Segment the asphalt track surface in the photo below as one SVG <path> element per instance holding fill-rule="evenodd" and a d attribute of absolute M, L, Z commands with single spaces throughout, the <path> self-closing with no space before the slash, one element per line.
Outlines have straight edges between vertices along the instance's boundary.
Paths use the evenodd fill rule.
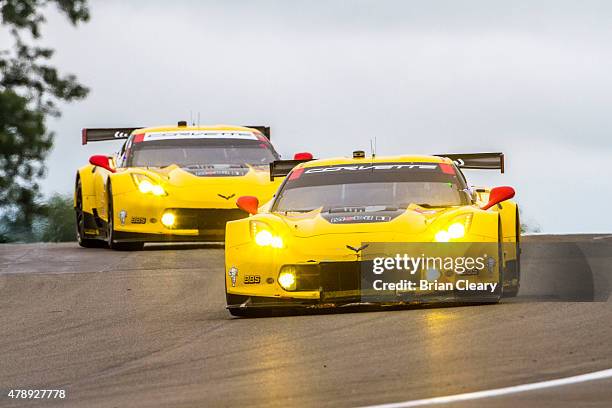
<path fill-rule="evenodd" d="M 612 368 L 612 303 L 608 300 L 612 279 L 612 237 L 586 235 L 582 236 L 539 236 L 526 238 L 523 262 L 523 284 L 519 297 L 494 305 L 465 306 L 287 316 L 252 319 L 232 318 L 224 308 L 223 247 L 213 245 L 148 246 L 142 252 L 116 252 L 104 249 L 82 249 L 73 244 L 0 245 L 0 406 L 137 407 L 268 406 L 364 406 L 406 401 L 494 389 L 573 376 Z M 456 407 L 539 407 L 612 406 L 612 377 L 508 395 L 433 406 Z M 66 389 L 65 400 L 15 400 L 7 397 L 8 389 Z"/>

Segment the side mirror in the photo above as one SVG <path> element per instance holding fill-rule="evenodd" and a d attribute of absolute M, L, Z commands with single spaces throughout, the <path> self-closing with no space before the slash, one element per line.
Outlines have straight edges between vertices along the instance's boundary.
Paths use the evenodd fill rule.
<path fill-rule="evenodd" d="M 502 186 L 500 187 L 496 187 L 491 190 L 489 196 L 489 202 L 480 209 L 486 210 L 497 204 L 509 199 L 513 198 L 515 195 L 515 191 L 512 187 L 506 186 Z"/>
<path fill-rule="evenodd" d="M 294 160 L 312 160 L 313 158 L 313 157 L 312 153 L 308 152 L 300 152 L 294 154 Z"/>
<path fill-rule="evenodd" d="M 237 207 L 246 212 L 250 214 L 254 215 L 258 213 L 259 203 L 258 199 L 253 196 L 242 196 L 237 199 L 236 203 Z"/>
<path fill-rule="evenodd" d="M 101 167 L 113 173 L 116 171 L 113 167 L 111 167 L 110 161 L 108 157 L 104 155 L 94 155 L 89 158 L 89 163 L 95 166 Z"/>

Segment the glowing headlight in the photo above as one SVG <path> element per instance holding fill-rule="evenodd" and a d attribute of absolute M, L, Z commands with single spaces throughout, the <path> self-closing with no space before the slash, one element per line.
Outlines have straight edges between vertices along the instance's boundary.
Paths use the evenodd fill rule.
<path fill-rule="evenodd" d="M 273 237 L 272 233 L 270 231 L 266 230 L 262 230 L 258 232 L 257 232 L 255 236 L 255 241 L 258 245 L 262 246 L 266 246 L 271 245 Z"/>
<path fill-rule="evenodd" d="M 174 225 L 176 220 L 175 215 L 169 212 L 167 212 L 163 214 L 161 218 L 161 223 L 165 226 L 169 228 L 173 226 Z"/>
<path fill-rule="evenodd" d="M 153 184 L 150 181 L 146 180 L 142 180 L 138 186 L 140 192 L 144 194 L 151 192 L 153 188 Z"/>
<path fill-rule="evenodd" d="M 251 235 L 257 245 L 265 247 L 266 246 L 270 246 L 274 248 L 283 248 L 284 244 L 282 238 L 279 236 L 274 234 L 271 228 L 266 224 L 262 222 L 255 221 L 251 221 L 250 225 L 251 229 Z"/>
<path fill-rule="evenodd" d="M 295 272 L 293 268 L 283 268 L 280 273 L 277 280 L 281 287 L 287 291 L 291 291 L 296 289 L 296 277 Z"/>
<path fill-rule="evenodd" d="M 437 232 L 435 236 L 435 240 L 438 242 L 448 242 L 450 239 L 450 235 L 446 230 L 442 230 L 438 232 Z"/>
<path fill-rule="evenodd" d="M 161 185 L 156 183 L 151 179 L 147 176 L 143 174 L 132 174 L 132 177 L 136 185 L 141 193 L 146 194 L 151 193 L 156 196 L 161 196 L 166 195 L 166 191 L 164 189 Z"/>
<path fill-rule="evenodd" d="M 449 226 L 447 230 L 450 237 L 451 238 L 457 239 L 458 238 L 462 238 L 465 234 L 465 226 L 461 223 L 454 223 Z"/>
<path fill-rule="evenodd" d="M 472 214 L 468 214 L 457 217 L 453 221 L 446 229 L 441 230 L 436 233 L 434 238 L 436 242 L 448 242 L 452 239 L 459 239 L 464 237 L 467 230 L 470 227 L 472 219 Z"/>

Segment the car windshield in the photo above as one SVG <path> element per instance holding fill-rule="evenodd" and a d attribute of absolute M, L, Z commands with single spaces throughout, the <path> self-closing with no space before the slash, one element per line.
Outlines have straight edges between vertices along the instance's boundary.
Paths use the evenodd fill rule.
<path fill-rule="evenodd" d="M 443 207 L 469 204 L 469 197 L 465 190 L 463 179 L 457 176 L 455 168 L 447 164 L 440 165 L 436 163 L 377 163 L 373 165 L 338 165 L 327 167 L 317 167 L 294 170 L 288 177 L 275 202 L 273 210 L 280 212 L 305 212 L 320 208 L 329 212 L 359 211 L 370 212 L 405 208 L 412 203 L 426 207 Z"/>
<path fill-rule="evenodd" d="M 218 139 L 207 140 L 199 139 L 176 139 L 172 140 L 165 140 L 147 141 L 139 143 L 133 143 L 128 162 L 129 167 L 163 167 L 174 164 L 183 167 L 226 165 L 243 166 L 247 164 L 257 166 L 266 166 L 278 157 L 270 143 L 258 140 Z"/>

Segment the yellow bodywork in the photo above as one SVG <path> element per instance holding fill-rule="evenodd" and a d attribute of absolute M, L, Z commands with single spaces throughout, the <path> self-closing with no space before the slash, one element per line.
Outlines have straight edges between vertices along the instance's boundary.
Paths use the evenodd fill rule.
<path fill-rule="evenodd" d="M 89 224 L 85 229 L 86 236 L 104 239 L 104 229 L 109 220 L 108 208 L 109 186 L 112 191 L 113 204 L 114 230 L 127 241 L 144 241 L 151 242 L 160 241 L 223 240 L 225 229 L 223 223 L 215 228 L 204 231 L 193 228 L 187 229 L 164 226 L 161 221 L 163 214 L 178 209 L 229 210 L 233 218 L 243 217 L 247 215 L 236 208 L 235 199 L 244 194 L 254 195 L 264 203 L 272 198 L 283 178 L 270 181 L 269 171 L 265 168 L 257 168 L 250 166 L 246 175 L 217 177 L 199 177 L 174 165 L 162 168 L 118 167 L 114 173 L 90 164 L 79 168 L 76 181 L 80 180 L 83 212 L 97 221 L 95 225 Z M 135 130 L 132 134 L 181 131 L 256 131 L 245 127 L 219 125 L 221 126 L 175 126 L 146 128 Z M 159 196 L 141 193 L 134 180 L 134 175 L 144 175 L 153 180 L 163 188 L 166 194 Z M 127 215 L 121 220 L 119 214 L 123 211 Z M 113 162 L 119 159 L 113 156 Z"/>
<path fill-rule="evenodd" d="M 511 201 L 506 201 L 487 210 L 479 208 L 488 201 L 488 189 L 478 188 L 470 205 L 431 209 L 427 209 L 411 203 L 401 215 L 388 222 L 372 223 L 332 224 L 321 217 L 320 209 L 305 213 L 286 213 L 270 212 L 270 204 L 260 207 L 259 213 L 248 218 L 227 223 L 225 256 L 226 288 L 229 306 L 238 307 L 235 301 L 243 302 L 242 307 L 258 305 L 249 298 L 256 298 L 265 306 L 265 299 L 272 301 L 295 301 L 308 300 L 320 303 L 324 301 L 320 290 L 304 291 L 286 291 L 277 283 L 282 266 L 291 265 L 314 265 L 324 263 L 358 261 L 362 258 L 346 246 L 358 248 L 365 243 L 433 243 L 436 232 L 446 227 L 455 219 L 465 214 L 472 214 L 471 225 L 463 238 L 455 240 L 455 242 L 498 244 L 500 232 L 503 238 L 502 265 L 517 259 L 519 234 L 517 204 Z M 450 159 L 436 156 L 378 156 L 374 158 L 351 158 L 341 157 L 307 162 L 297 165 L 294 169 L 324 166 L 406 162 L 441 163 L 453 164 Z M 253 239 L 251 228 L 253 222 L 261 222 L 282 239 L 282 248 L 258 245 Z M 483 279 L 487 281 L 495 281 L 499 278 L 498 274 Z M 469 280 L 478 281 L 484 278 L 470 275 Z M 495 253 L 495 259 L 500 262 L 499 257 Z M 504 282 L 505 287 L 513 282 Z"/>

